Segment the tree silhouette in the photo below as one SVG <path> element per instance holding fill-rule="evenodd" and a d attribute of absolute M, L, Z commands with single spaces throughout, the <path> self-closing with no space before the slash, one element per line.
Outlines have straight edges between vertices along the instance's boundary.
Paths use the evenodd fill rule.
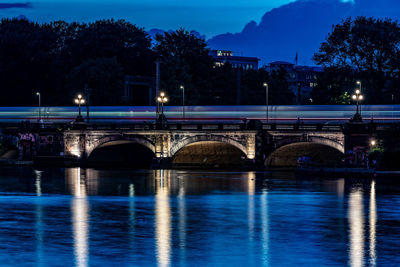
<path fill-rule="evenodd" d="M 358 17 L 353 20 L 349 17 L 340 24 L 336 25 L 321 46 L 319 50 L 314 56 L 314 61 L 319 65 L 333 69 L 351 69 L 358 73 L 356 78 L 361 80 L 365 90 L 366 101 L 370 103 L 380 103 L 389 101 L 388 94 L 390 96 L 392 89 L 389 82 L 399 78 L 400 66 L 400 27 L 398 23 L 389 19 L 379 19 L 363 17 Z"/>
<path fill-rule="evenodd" d="M 185 30 L 179 28 L 179 30 L 161 35 L 156 35 L 156 44 L 154 49 L 161 62 L 161 83 L 162 89 L 167 91 L 170 96 L 171 104 L 180 105 L 182 92 L 179 90 L 180 85 L 184 85 L 187 102 L 188 105 L 200 104 L 202 98 L 208 91 L 210 87 L 210 76 L 213 65 L 213 61 L 206 46 L 205 40 L 199 38 Z"/>

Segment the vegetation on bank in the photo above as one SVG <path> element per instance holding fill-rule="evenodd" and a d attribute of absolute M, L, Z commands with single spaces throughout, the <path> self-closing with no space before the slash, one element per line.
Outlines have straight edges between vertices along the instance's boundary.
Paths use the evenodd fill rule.
<path fill-rule="evenodd" d="M 185 85 L 186 105 L 215 105 L 236 104 L 239 98 L 241 104 L 265 104 L 265 89 L 262 83 L 269 82 L 269 104 L 294 104 L 296 101 L 294 93 L 289 89 L 288 74 L 285 69 L 269 72 L 262 68 L 258 70 L 238 70 L 227 64 L 221 67 L 214 66 L 206 41 L 183 29 L 158 35 L 153 39 L 141 28 L 124 20 L 101 20 L 91 23 L 69 23 L 62 21 L 40 24 L 22 19 L 2 19 L 0 23 L 0 78 L 2 82 L 3 96 L 0 100 L 0 106 L 18 105 L 17 106 L 33 105 L 37 103 L 34 92 L 41 91 L 43 105 L 70 105 L 74 96 L 86 88 L 90 88 L 90 101 L 92 105 L 130 105 L 129 100 L 124 99 L 124 75 L 155 78 L 155 60 L 160 59 L 161 88 L 168 93 L 171 105 L 179 105 L 183 102 L 180 86 Z M 349 104 L 351 95 L 357 80 L 362 81 L 362 87 L 365 97 L 364 104 L 395 103 L 400 102 L 400 26 L 395 20 L 358 17 L 354 19 L 349 18 L 335 26 L 314 57 L 315 63 L 324 67 L 324 72 L 317 75 L 317 82 L 311 94 L 312 104 Z"/>
<path fill-rule="evenodd" d="M 294 104 L 295 97 L 288 89 L 285 71 L 277 71 L 269 74 L 264 70 L 238 70 L 227 64 L 220 68 L 215 67 L 205 41 L 182 29 L 156 36 L 154 40 L 141 28 L 123 20 L 102 20 L 91 23 L 69 23 L 62 21 L 40 24 L 21 19 L 3 19 L 0 23 L 0 77 L 4 94 L 0 101 L 1 106 L 16 105 L 20 106 L 37 104 L 34 92 L 41 91 L 43 105 L 71 105 L 73 97 L 79 92 L 84 92 L 84 88 L 91 88 L 90 101 L 92 105 L 128 105 L 133 104 L 124 100 L 124 76 L 155 77 L 155 60 L 160 59 L 161 89 L 168 93 L 170 105 L 180 105 L 182 101 L 181 85 L 185 86 L 186 105 L 236 104 L 238 84 L 240 84 L 241 104 L 265 104 L 265 93 L 264 82 L 269 82 L 270 104 Z"/>
<path fill-rule="evenodd" d="M 10 150 L 15 150 L 17 146 L 17 138 L 16 136 L 8 135 L 4 134 L 0 128 L 0 157 L 5 153 Z"/>
<path fill-rule="evenodd" d="M 356 86 L 356 80 L 362 81 L 362 87 L 365 97 L 364 103 L 370 104 L 393 103 L 399 103 L 400 99 L 400 28 L 399 22 L 388 19 L 377 19 L 369 17 L 356 17 L 355 19 L 347 18 L 333 28 L 332 32 L 328 34 L 326 41 L 322 43 L 318 51 L 314 56 L 315 63 L 324 67 L 324 72 L 319 75 L 317 81 L 317 85 L 312 92 L 312 96 L 315 101 L 322 104 L 327 103 L 342 103 L 341 99 L 336 99 L 347 91 L 351 94 Z"/>
<path fill-rule="evenodd" d="M 371 149 L 369 156 L 370 161 L 375 160 L 377 161 L 377 165 L 378 169 L 385 170 L 399 170 L 400 168 L 399 164 L 400 156 L 400 125 L 395 124 L 388 129 L 388 130 L 383 132 L 378 135 L 378 141 L 376 146 Z"/>
<path fill-rule="evenodd" d="M 4 139 L 2 134 L 0 132 L 0 156 L 3 155 L 4 151 L 5 153 L 4 148 L 4 142 L 3 138 Z"/>

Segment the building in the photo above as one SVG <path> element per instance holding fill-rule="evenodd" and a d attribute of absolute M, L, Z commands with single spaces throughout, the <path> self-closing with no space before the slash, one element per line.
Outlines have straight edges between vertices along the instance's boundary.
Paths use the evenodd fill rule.
<path fill-rule="evenodd" d="M 308 104 L 312 103 L 312 99 L 310 97 L 311 92 L 316 85 L 317 78 L 317 74 L 323 72 L 323 68 L 314 66 L 299 66 L 288 62 L 280 61 L 276 61 L 268 64 L 265 68 L 268 72 L 276 71 L 282 69 L 286 70 L 287 74 L 288 88 L 296 95 L 296 104 Z"/>
<path fill-rule="evenodd" d="M 238 68 L 246 70 L 252 70 L 250 69 L 256 70 L 258 69 L 258 65 L 259 59 L 255 57 L 246 57 L 234 55 L 235 54 L 231 51 L 225 50 L 211 50 L 210 52 L 210 56 L 214 57 L 215 62 L 215 66 L 221 66 L 227 63 L 231 64 L 233 68 Z"/>
<path fill-rule="evenodd" d="M 123 102 L 127 105 L 155 105 L 154 101 L 156 93 L 156 81 L 154 77 L 140 76 L 134 76 L 126 75 L 124 81 L 124 92 L 122 98 Z"/>

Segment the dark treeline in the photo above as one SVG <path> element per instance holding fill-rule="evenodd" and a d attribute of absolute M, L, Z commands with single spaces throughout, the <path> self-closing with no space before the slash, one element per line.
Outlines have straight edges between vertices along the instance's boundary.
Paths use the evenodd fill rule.
<path fill-rule="evenodd" d="M 354 19 L 348 18 L 340 24 L 334 26 L 332 32 L 328 34 L 326 41 L 322 43 L 319 50 L 314 56 L 314 61 L 319 65 L 324 66 L 324 72 L 319 75 L 317 82 L 317 86 L 312 93 L 312 97 L 316 103 L 323 104 L 337 104 L 350 103 L 350 96 L 354 91 L 357 86 L 355 81 L 361 81 L 362 90 L 366 100 L 362 103 L 371 104 L 387 104 L 400 102 L 400 26 L 397 21 L 393 21 L 389 19 L 379 19 L 364 17 L 357 17 Z"/>
<path fill-rule="evenodd" d="M 67 23 L 62 21 L 40 24 L 21 19 L 2 19 L 0 25 L 0 81 L 1 91 L 0 106 L 30 106 L 38 103 L 34 92 L 41 91 L 43 105 L 72 105 L 73 98 L 79 92 L 83 93 L 86 87 L 91 89 L 90 98 L 91 105 L 131 105 L 123 99 L 125 75 L 151 77 L 155 77 L 155 60 L 160 59 L 161 87 L 169 96 L 171 105 L 181 105 L 183 96 L 178 86 L 185 85 L 186 105 L 236 104 L 239 97 L 241 104 L 265 104 L 265 88 L 261 85 L 267 81 L 270 86 L 270 104 L 291 104 L 295 97 L 289 92 L 286 80 L 286 74 L 280 71 L 269 74 L 263 70 L 237 70 L 226 64 L 220 68 L 215 67 L 205 41 L 182 29 L 157 36 L 154 43 L 143 29 L 123 20 L 103 20 L 92 23 Z"/>
<path fill-rule="evenodd" d="M 41 91 L 44 105 L 70 105 L 75 94 L 82 91 L 86 85 L 93 89 L 92 99 L 94 103 L 105 104 L 116 104 L 120 102 L 124 79 L 124 75 L 153 75 L 153 63 L 155 55 L 151 48 L 151 41 L 143 30 L 131 24 L 121 20 L 116 21 L 110 20 L 99 21 L 89 24 L 68 23 L 61 21 L 45 24 L 39 24 L 20 19 L 2 19 L 0 26 L 0 55 L 1 105 L 32 105 L 36 103 L 34 92 Z"/>
<path fill-rule="evenodd" d="M 90 105 L 132 105 L 133 101 L 123 98 L 125 75 L 155 78 L 155 60 L 160 59 L 161 90 L 167 93 L 170 100 L 168 105 L 180 105 L 182 101 L 181 85 L 185 86 L 185 105 L 228 105 L 241 104 L 260 105 L 265 104 L 265 89 L 262 85 L 266 81 L 269 86 L 269 104 L 295 104 L 295 96 L 288 88 L 293 89 L 293 84 L 288 85 L 288 74 L 283 69 L 269 72 L 262 68 L 258 70 L 240 70 L 226 64 L 221 67 L 216 67 L 204 40 L 182 29 L 156 36 L 155 41 L 141 28 L 123 20 L 102 20 L 91 23 L 67 23 L 62 21 L 40 24 L 21 19 L 3 19 L 0 23 L 0 70 L 1 106 L 30 106 L 38 103 L 34 92 L 41 91 L 43 105 L 72 105 L 72 100 L 77 93 L 85 93 L 85 88 L 90 88 Z M 310 94 L 314 104 L 348 104 L 352 102 L 350 97 L 356 87 L 356 81 L 361 81 L 365 104 L 400 103 L 400 25 L 395 21 L 361 17 L 353 19 L 349 18 L 334 27 L 314 57 L 315 63 L 324 67 L 324 72 L 317 75 L 316 86 Z M 136 103 L 145 105 L 149 102 Z"/>

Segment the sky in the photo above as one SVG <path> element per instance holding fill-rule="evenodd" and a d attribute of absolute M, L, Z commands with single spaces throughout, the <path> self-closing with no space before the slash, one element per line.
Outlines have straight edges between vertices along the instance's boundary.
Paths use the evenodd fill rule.
<path fill-rule="evenodd" d="M 230 32 L 240 32 L 247 23 L 252 20 L 259 22 L 264 14 L 269 10 L 294 1 L 294 0 L 182 0 L 61 0 L 0 0 L 0 3 L 20 3 L 31 2 L 31 8 L 22 8 L 0 9 L 0 17 L 12 17 L 23 15 L 32 21 L 45 22 L 57 20 L 76 21 L 92 21 L 105 18 L 122 18 L 148 30 L 155 28 L 166 30 L 174 30 L 182 27 L 188 30 L 194 30 L 199 32 L 209 38 L 221 33 Z"/>
<path fill-rule="evenodd" d="M 260 66 L 278 60 L 292 62 L 297 53 L 300 64 L 309 65 L 314 64 L 312 57 L 331 30 L 333 25 L 340 23 L 343 19 L 362 15 L 380 18 L 390 18 L 400 21 L 400 0 L 0 0 L 0 17 L 16 17 L 22 15 L 33 21 L 40 22 L 46 22 L 58 20 L 85 22 L 111 18 L 127 20 L 148 31 L 152 29 L 169 30 L 175 30 L 182 27 L 189 31 L 196 31 L 207 40 L 209 48 L 231 50 L 237 55 L 250 56 L 260 58 Z M 4 3 L 25 3 L 31 3 L 27 8 L 4 8 Z"/>

